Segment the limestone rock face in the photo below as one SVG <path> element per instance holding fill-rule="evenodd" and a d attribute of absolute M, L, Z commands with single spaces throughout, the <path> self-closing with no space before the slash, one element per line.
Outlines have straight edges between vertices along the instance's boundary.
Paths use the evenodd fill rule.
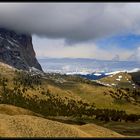
<path fill-rule="evenodd" d="M 38 62 L 36 58 L 35 52 L 33 48 L 32 39 L 31 35 L 21 34 L 22 33 L 17 33 L 13 31 L 2 28 L 0 28 L 0 62 L 2 62 L 12 66 L 18 69 L 28 70 L 32 67 L 36 68 L 37 69 L 42 71 L 41 65 Z"/>

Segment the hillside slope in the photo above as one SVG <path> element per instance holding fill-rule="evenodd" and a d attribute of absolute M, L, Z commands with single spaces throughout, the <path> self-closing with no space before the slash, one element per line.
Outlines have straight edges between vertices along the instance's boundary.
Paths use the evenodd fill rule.
<path fill-rule="evenodd" d="M 27 110 L 17 107 L 9 105 L 0 105 L 0 137 L 103 137 L 121 137 L 123 136 L 119 134 L 108 129 L 95 125 L 85 125 L 81 126 L 75 125 L 70 125 L 62 123 L 55 121 L 53 121 L 39 117 L 33 116 L 33 111 L 31 114 L 31 111 Z M 5 110 L 5 114 L 4 112 Z"/>
<path fill-rule="evenodd" d="M 45 74 L 44 76 L 38 75 L 40 76 L 34 75 L 36 74 L 28 73 L 32 75 L 28 77 L 25 78 L 25 84 L 30 84 L 34 87 L 26 86 L 28 87 L 23 87 L 23 85 L 20 85 L 20 86 L 20 90 L 17 89 L 19 87 L 14 85 L 15 79 L 13 79 L 17 76 L 17 72 L 12 68 L 7 65 L 0 63 L 0 69 L 1 75 L 0 77 L 3 77 L 8 79 L 7 86 L 8 89 L 17 93 L 11 93 L 7 94 L 8 97 L 6 102 L 11 104 L 15 104 L 13 99 L 19 98 L 23 101 L 15 105 L 30 109 L 32 108 L 32 106 L 36 107 L 35 111 L 39 111 L 40 101 L 47 101 L 49 97 L 50 98 L 53 98 L 48 96 L 52 95 L 55 100 L 60 98 L 63 101 L 67 103 L 69 101 L 74 100 L 77 102 L 81 101 L 86 103 L 93 104 L 98 108 L 106 108 L 111 109 L 124 110 L 128 113 L 131 113 L 140 114 L 140 108 L 139 104 L 134 104 L 128 101 L 124 101 L 122 100 L 116 101 L 116 99 L 110 95 L 110 91 L 114 92 L 114 94 L 117 92 L 116 87 L 112 86 L 113 87 L 103 86 L 93 81 L 83 79 L 83 78 L 73 76 L 69 76 L 57 74 Z M 41 81 L 41 85 L 32 85 L 31 82 L 32 82 L 37 79 L 37 81 Z M 23 82 L 23 76 L 22 78 L 16 82 L 22 81 L 20 82 Z M 21 95 L 21 97 L 17 97 L 17 95 L 15 94 Z M 0 86 L 0 91 L 3 89 Z M 21 94 L 18 94 L 17 92 L 21 92 Z M 104 77 L 103 80 L 107 81 Z M 122 92 L 126 93 L 126 90 Z M 33 104 L 31 106 L 29 102 Z M 18 102 L 19 99 L 15 100 Z M 15 90 L 14 86 L 16 88 L 16 92 Z M 0 97 L 1 95 L 2 91 L 0 93 Z"/>
<path fill-rule="evenodd" d="M 132 91 L 128 92 L 126 90 L 118 89 L 114 87 L 103 86 L 95 81 L 91 81 L 86 79 L 75 76 L 62 75 L 58 74 L 52 74 L 48 73 L 40 74 L 33 72 L 14 69 L 8 65 L 0 63 L 0 115 L 1 129 L 0 131 L 2 136 L 41 136 L 67 136 L 80 137 L 103 136 L 103 137 L 107 136 L 114 137 L 119 136 L 116 133 L 97 126 L 93 124 L 95 120 L 96 121 L 100 121 L 105 123 L 112 121 L 118 122 L 125 121 L 134 121 L 134 123 L 138 123 L 140 116 L 140 103 L 130 96 Z M 66 121 L 61 120 L 59 121 L 59 117 L 65 118 Z M 69 119 L 71 121 L 76 121 L 73 123 L 69 123 Z M 56 120 L 50 119 L 56 117 Z M 138 94 L 134 96 L 140 97 Z M 84 125 L 78 125 L 76 124 L 86 124 Z M 62 127 L 62 129 L 58 129 Z M 27 109 L 28 111 L 24 110 Z"/>
<path fill-rule="evenodd" d="M 131 75 L 129 73 L 125 72 L 119 72 L 119 73 L 105 77 L 100 79 L 99 81 L 100 81 L 108 85 L 108 86 L 119 87 L 124 88 L 128 88 L 128 87 L 132 89 L 133 87 L 135 89 L 137 85 L 136 84 L 133 80 Z"/>
<path fill-rule="evenodd" d="M 136 84 L 140 85 L 140 71 L 138 71 L 136 72 L 130 73 L 131 76 L 133 80 Z"/>

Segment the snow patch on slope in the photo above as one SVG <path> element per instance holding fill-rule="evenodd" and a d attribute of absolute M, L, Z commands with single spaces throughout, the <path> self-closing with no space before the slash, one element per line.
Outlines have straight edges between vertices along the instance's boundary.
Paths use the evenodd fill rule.
<path fill-rule="evenodd" d="M 69 72 L 65 74 L 70 75 L 76 75 L 74 74 L 86 75 L 90 73 L 87 72 Z"/>
<path fill-rule="evenodd" d="M 121 72 L 128 72 L 125 70 L 123 71 L 116 71 L 108 73 L 105 73 L 105 75 L 113 75 L 117 74 Z"/>
<path fill-rule="evenodd" d="M 117 77 L 119 77 L 120 80 L 122 77 L 121 75 Z"/>
<path fill-rule="evenodd" d="M 140 71 L 140 68 L 135 68 L 129 71 L 126 72 L 130 73 L 136 72 Z"/>
<path fill-rule="evenodd" d="M 99 73 L 94 73 L 95 76 L 101 76 L 103 74 Z"/>

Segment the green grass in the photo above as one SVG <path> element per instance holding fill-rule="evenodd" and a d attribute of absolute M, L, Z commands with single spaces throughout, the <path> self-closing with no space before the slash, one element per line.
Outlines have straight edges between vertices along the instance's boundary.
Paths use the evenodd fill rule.
<path fill-rule="evenodd" d="M 130 74 L 123 72 L 119 72 L 121 73 L 118 73 L 114 75 L 111 76 L 113 77 L 109 76 L 105 77 L 99 80 L 104 83 L 111 84 L 113 83 L 116 84 L 117 87 L 124 88 L 128 88 L 133 89 L 134 86 L 132 84 L 134 83 Z M 123 77 L 119 80 L 121 81 L 116 80 L 117 78 L 118 80 L 119 76 L 121 76 Z M 129 82 L 130 80 L 131 82 L 132 83 Z"/>
<path fill-rule="evenodd" d="M 47 80 L 42 78 L 42 84 L 40 85 L 34 85 L 34 89 L 28 87 L 27 93 L 26 91 L 23 95 L 23 96 L 30 100 L 32 99 L 36 96 L 38 97 L 38 101 L 34 100 L 33 101 L 37 103 L 41 100 L 47 100 L 48 98 L 40 92 L 49 90 L 51 94 L 57 96 L 62 99 L 69 98 L 67 99 L 72 99 L 76 101 L 81 100 L 88 103 L 95 103 L 96 108 L 104 108 L 108 109 L 123 110 L 127 112 L 125 113 L 132 114 L 130 113 L 136 114 L 140 114 L 140 104 L 134 104 L 123 99 L 121 100 L 116 100 L 115 98 L 111 97 L 109 92 L 110 90 L 114 92 L 115 93 L 117 88 L 113 87 L 108 87 L 97 85 L 91 82 L 92 83 L 79 79 L 77 78 L 79 77 L 73 77 L 62 76 L 58 74 L 57 76 L 50 76 L 49 79 L 46 75 Z M 112 122 L 106 123 L 94 121 L 92 118 L 91 122 L 99 124 L 105 127 L 115 131 L 121 134 L 133 136 L 135 135 L 139 135 L 140 126 L 140 122 L 133 123 L 117 122 Z M 12 90 L 14 86 L 13 84 L 13 80 L 12 80 L 15 75 L 14 71 L 12 69 L 3 67 L 4 66 L 0 66 L 0 72 L 2 76 L 8 79 L 8 83 L 7 87 Z M 76 123 L 81 123 L 81 120 L 71 118 L 68 120 L 62 120 L 65 118 L 52 118 L 61 121 L 65 123 L 73 123 L 78 124 Z M 128 76 L 129 75 L 124 75 L 125 78 L 122 80 L 123 84 L 127 87 L 129 85 L 125 85 L 126 76 Z M 58 80 L 61 76 L 63 82 L 62 82 Z M 2 89 L 0 86 L 0 96 L 2 92 Z M 104 80 L 108 81 L 104 77 L 103 81 Z M 86 121 L 86 117 L 85 120 L 83 121 Z"/>
<path fill-rule="evenodd" d="M 140 132 L 139 134 L 140 130 L 140 122 L 135 123 L 131 122 L 107 122 L 109 123 L 105 123 L 100 126 L 102 126 L 110 129 L 123 135 L 128 136 L 139 136 L 140 138 Z"/>
<path fill-rule="evenodd" d="M 56 95 L 62 98 L 64 98 L 66 97 L 70 99 L 71 98 L 75 100 L 79 100 L 81 99 L 89 103 L 95 103 L 95 106 L 98 108 L 107 108 L 111 109 L 124 110 L 128 113 L 140 114 L 140 107 L 139 105 L 135 105 L 129 102 L 121 101 L 117 101 L 109 95 L 109 90 L 115 91 L 115 88 L 96 85 L 93 83 L 87 83 L 83 81 L 85 80 L 82 81 L 76 77 L 72 77 L 64 76 L 64 74 L 61 78 L 61 75 L 57 74 L 58 75 L 50 75 L 45 77 L 49 79 L 42 79 L 42 85 L 40 86 L 35 86 L 35 89 L 30 89 L 29 87 L 27 93 L 23 94 L 28 98 L 32 98 L 35 95 L 39 97 L 37 98 L 44 99 L 45 99 L 45 95 L 44 97 L 41 93 L 42 90 L 46 91 L 49 89 L 51 93 L 51 94 Z M 8 83 L 8 87 L 11 88 L 13 87 L 12 83 L 12 79 L 14 75 L 14 71 L 12 69 L 3 67 L 4 66 L 0 66 L 0 70 L 1 74 L 9 80 Z M 131 79 L 131 75 L 130 77 L 128 74 L 120 73 L 122 74 L 117 74 L 115 78 L 114 76 L 114 80 L 119 75 L 123 75 L 122 81 L 124 81 L 128 78 Z M 56 80 L 62 78 L 64 82 L 62 83 Z M 111 79 L 107 77 L 102 79 L 103 81 L 107 79 Z M 105 91 L 106 93 L 106 94 L 104 93 Z"/>

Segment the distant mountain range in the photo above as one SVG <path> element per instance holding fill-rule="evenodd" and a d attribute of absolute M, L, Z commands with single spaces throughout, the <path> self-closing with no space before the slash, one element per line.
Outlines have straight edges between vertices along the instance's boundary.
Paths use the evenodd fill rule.
<path fill-rule="evenodd" d="M 105 76 L 104 73 L 107 73 L 117 71 L 130 71 L 134 69 L 139 69 L 140 67 L 140 62 L 136 61 L 125 61 L 107 60 L 100 60 L 84 58 L 41 58 L 43 59 L 38 59 L 38 60 L 45 72 L 56 72 L 60 73 L 75 74 L 85 75 L 90 74 L 99 73 L 101 74 L 97 76 L 100 77 Z M 93 75 L 96 76 L 98 75 Z"/>

